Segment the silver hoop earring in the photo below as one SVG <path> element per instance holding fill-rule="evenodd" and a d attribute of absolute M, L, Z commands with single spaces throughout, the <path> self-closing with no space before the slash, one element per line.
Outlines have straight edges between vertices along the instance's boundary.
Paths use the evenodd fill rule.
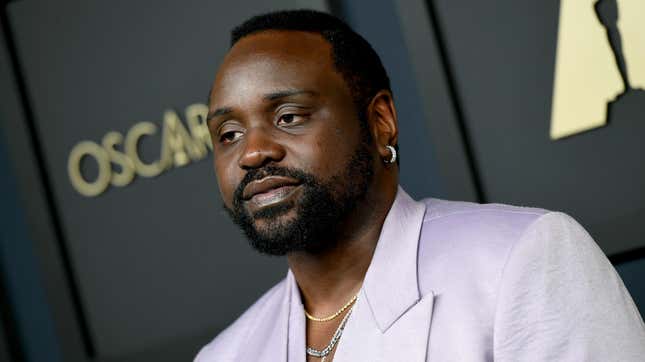
<path fill-rule="evenodd" d="M 389 145 L 384 146 L 390 151 L 391 155 L 390 159 L 389 160 L 385 160 L 383 161 L 387 164 L 392 164 L 396 162 L 397 158 L 397 153 L 396 149 L 393 146 Z"/>

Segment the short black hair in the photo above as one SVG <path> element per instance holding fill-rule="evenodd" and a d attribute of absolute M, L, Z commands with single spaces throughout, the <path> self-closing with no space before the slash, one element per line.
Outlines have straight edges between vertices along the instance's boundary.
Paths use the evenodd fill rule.
<path fill-rule="evenodd" d="M 348 86 L 358 110 L 360 121 L 366 121 L 366 110 L 373 97 L 381 90 L 387 90 L 391 92 L 390 81 L 386 71 L 377 53 L 365 39 L 353 30 L 343 21 L 329 14 L 311 10 L 289 10 L 272 12 L 252 17 L 233 29 L 231 33 L 231 47 L 244 37 L 258 32 L 272 30 L 288 30 L 310 32 L 320 34 L 332 47 L 332 60 L 336 69 L 342 76 Z"/>

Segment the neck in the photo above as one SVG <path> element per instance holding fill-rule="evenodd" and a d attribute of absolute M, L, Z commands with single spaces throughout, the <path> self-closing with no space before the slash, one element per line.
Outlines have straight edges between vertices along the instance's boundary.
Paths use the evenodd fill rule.
<path fill-rule="evenodd" d="M 355 295 L 359 292 L 376 247 L 382 226 L 396 195 L 396 183 L 392 186 L 383 188 L 388 192 L 379 191 L 378 195 L 369 195 L 352 216 L 349 223 L 343 227 L 339 237 L 334 243 L 335 247 L 320 253 L 297 252 L 289 254 L 287 258 L 289 266 L 298 284 L 306 311 L 316 316 L 326 316 L 334 313 Z"/>

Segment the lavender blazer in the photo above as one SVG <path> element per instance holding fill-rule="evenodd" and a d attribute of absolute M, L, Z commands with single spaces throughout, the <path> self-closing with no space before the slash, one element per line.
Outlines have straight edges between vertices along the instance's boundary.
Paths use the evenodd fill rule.
<path fill-rule="evenodd" d="M 356 305 L 335 353 L 334 362 L 379 361 L 421 362 L 432 361 L 645 361 L 645 328 L 642 319 L 621 280 L 602 252 L 583 228 L 567 215 L 543 210 L 495 204 L 484 205 L 428 199 L 416 203 L 399 187 L 396 199 L 386 219 Z M 224 362 L 305 361 L 305 321 L 303 307 L 293 274 L 289 271 L 286 278 L 271 289 L 230 326 L 199 352 L 194 362 Z"/>

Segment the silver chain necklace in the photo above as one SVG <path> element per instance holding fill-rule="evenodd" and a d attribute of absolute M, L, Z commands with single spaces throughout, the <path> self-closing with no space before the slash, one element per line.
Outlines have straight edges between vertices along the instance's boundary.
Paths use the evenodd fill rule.
<path fill-rule="evenodd" d="M 337 343 L 341 336 L 345 327 L 346 323 L 354 308 L 359 299 L 356 299 L 356 303 L 351 307 L 341 322 L 339 326 L 336 330 L 331 340 L 327 346 L 321 350 L 319 350 L 309 347 L 307 347 L 306 351 L 307 355 L 319 358 L 325 358 L 333 349 Z"/>

